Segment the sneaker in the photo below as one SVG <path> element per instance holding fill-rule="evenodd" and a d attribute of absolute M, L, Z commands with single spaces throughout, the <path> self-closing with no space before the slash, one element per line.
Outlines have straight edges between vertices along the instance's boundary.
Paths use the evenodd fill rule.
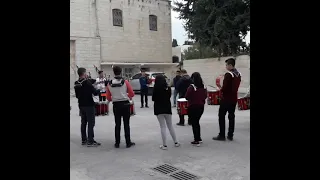
<path fill-rule="evenodd" d="M 202 144 L 204 142 L 201 140 L 197 142 L 201 143 L 199 144 Z"/>
<path fill-rule="evenodd" d="M 102 144 L 95 141 L 91 142 L 93 143 L 87 143 L 87 146 L 90 147 L 96 147 L 101 145 Z"/>
<path fill-rule="evenodd" d="M 167 146 L 165 145 L 160 145 L 160 149 L 165 150 L 167 150 Z"/>
<path fill-rule="evenodd" d="M 211 138 L 214 140 L 221 141 L 225 141 L 227 139 L 224 137 L 219 135 L 216 137 Z"/>
<path fill-rule="evenodd" d="M 179 147 L 180 145 L 179 141 L 178 143 L 177 141 L 175 144 L 175 147 Z"/>
<path fill-rule="evenodd" d="M 139 107 L 142 108 L 144 108 L 144 106 Z"/>
<path fill-rule="evenodd" d="M 175 124 L 179 126 L 184 126 L 184 124 L 180 123 Z"/>
<path fill-rule="evenodd" d="M 119 144 L 116 143 L 114 146 L 115 148 L 119 148 Z"/>
<path fill-rule="evenodd" d="M 231 141 L 233 141 L 233 137 L 231 136 L 227 136 L 227 139 Z"/>
<path fill-rule="evenodd" d="M 147 105 L 144 107 L 149 108 L 149 106 Z"/>
<path fill-rule="evenodd" d="M 136 144 L 133 142 L 130 143 L 125 146 L 128 148 L 130 148 L 132 146 L 134 146 Z"/>
<path fill-rule="evenodd" d="M 200 142 L 198 141 L 192 141 L 191 144 L 196 146 L 199 147 L 200 146 Z"/>
<path fill-rule="evenodd" d="M 83 140 L 81 144 L 83 145 L 86 145 L 87 143 L 86 139 L 84 142 Z"/>

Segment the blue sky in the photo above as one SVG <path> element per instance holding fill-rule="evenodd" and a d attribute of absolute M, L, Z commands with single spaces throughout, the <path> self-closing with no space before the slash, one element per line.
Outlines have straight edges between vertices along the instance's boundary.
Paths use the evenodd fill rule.
<path fill-rule="evenodd" d="M 171 12 L 172 26 L 172 37 L 173 39 L 177 39 L 178 45 L 182 45 L 184 42 L 184 41 L 188 39 L 187 37 L 187 33 L 184 28 L 183 25 L 183 21 L 177 18 L 179 14 L 176 12 L 172 10 Z M 248 34 L 245 39 L 247 43 L 250 43 L 250 32 L 248 32 Z M 172 4 L 173 6 L 173 1 Z"/>

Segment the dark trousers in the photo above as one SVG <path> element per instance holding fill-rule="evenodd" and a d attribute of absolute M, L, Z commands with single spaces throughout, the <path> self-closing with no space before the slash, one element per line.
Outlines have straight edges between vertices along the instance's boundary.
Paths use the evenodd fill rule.
<path fill-rule="evenodd" d="M 99 95 L 99 101 L 101 102 L 102 101 L 106 101 L 106 97 L 105 96 L 101 96 L 101 93 L 105 93 L 106 92 L 101 92 Z"/>
<path fill-rule="evenodd" d="M 193 106 L 188 108 L 188 112 L 189 120 L 187 121 L 191 122 L 192 126 L 192 128 L 194 136 L 194 141 L 202 141 L 201 137 L 201 133 L 200 124 L 199 122 L 202 115 L 204 111 L 204 106 Z"/>
<path fill-rule="evenodd" d="M 228 111 L 229 126 L 228 133 L 229 138 L 230 137 L 233 137 L 235 125 L 235 115 L 236 103 L 233 103 L 221 102 L 219 109 L 219 125 L 220 131 L 219 135 L 223 137 L 225 137 L 225 116 Z"/>
<path fill-rule="evenodd" d="M 184 119 L 185 115 L 179 115 L 179 124 L 184 124 L 185 122 L 185 117 Z M 189 115 L 188 116 L 188 124 L 191 125 L 191 123 Z"/>
<path fill-rule="evenodd" d="M 80 107 L 81 123 L 81 135 L 82 141 L 87 141 L 90 143 L 94 141 L 94 135 L 95 117 L 95 107 L 93 106 L 87 106 L 83 107 Z M 88 126 L 88 133 L 87 133 L 86 134 L 87 124 Z M 88 134 L 88 136 L 86 135 Z"/>
<path fill-rule="evenodd" d="M 124 128 L 126 143 L 129 144 L 131 143 L 130 134 L 130 102 L 128 101 L 123 101 L 121 102 L 114 102 L 113 105 L 113 109 L 115 120 L 115 142 L 116 144 L 120 144 L 120 138 L 121 124 L 121 120 L 123 117 Z"/>
<path fill-rule="evenodd" d="M 140 90 L 141 100 L 141 107 L 142 105 L 143 107 L 144 103 L 143 99 L 145 98 L 145 104 L 147 107 L 148 105 L 148 88 L 145 88 Z"/>

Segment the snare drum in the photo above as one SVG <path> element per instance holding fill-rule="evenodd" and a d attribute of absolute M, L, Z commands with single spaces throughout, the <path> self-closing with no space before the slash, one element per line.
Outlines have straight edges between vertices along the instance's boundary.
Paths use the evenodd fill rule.
<path fill-rule="evenodd" d="M 208 92 L 207 104 L 210 105 L 219 105 L 221 100 L 221 91 L 217 90 L 210 90 L 206 91 Z"/>
<path fill-rule="evenodd" d="M 188 113 L 187 108 L 188 110 L 188 102 L 185 98 L 181 98 L 177 100 L 177 111 L 178 115 L 187 115 Z"/>
<path fill-rule="evenodd" d="M 109 103 L 108 101 L 104 101 L 102 102 L 95 102 L 95 114 L 96 116 L 103 115 L 108 115 L 109 113 Z"/>
<path fill-rule="evenodd" d="M 238 102 L 238 109 L 241 110 L 246 110 L 250 109 L 250 97 L 241 97 L 243 98 L 239 98 L 237 102 Z"/>
<path fill-rule="evenodd" d="M 134 116 L 136 113 L 135 112 L 134 101 L 132 100 L 130 100 L 130 116 Z"/>

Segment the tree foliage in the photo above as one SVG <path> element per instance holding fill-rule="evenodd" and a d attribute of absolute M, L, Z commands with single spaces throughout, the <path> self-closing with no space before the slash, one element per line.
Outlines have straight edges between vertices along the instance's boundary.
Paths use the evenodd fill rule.
<path fill-rule="evenodd" d="M 250 30 L 250 0 L 182 0 L 179 2 L 175 2 L 174 10 L 179 12 L 179 18 L 185 21 L 184 27 L 189 34 L 190 38 L 203 45 L 211 47 L 217 50 L 219 55 L 227 56 L 237 54 L 246 47 L 246 43 L 244 42 L 244 38 Z"/>
<path fill-rule="evenodd" d="M 177 47 L 178 45 L 177 41 L 178 40 L 174 39 L 172 41 L 172 47 Z"/>
<path fill-rule="evenodd" d="M 218 57 L 218 53 L 213 49 L 210 47 L 206 46 L 204 47 L 199 45 L 201 44 L 197 43 L 190 47 L 188 49 L 184 50 L 183 56 L 183 60 L 198 59 L 210 58 L 214 58 Z"/>

